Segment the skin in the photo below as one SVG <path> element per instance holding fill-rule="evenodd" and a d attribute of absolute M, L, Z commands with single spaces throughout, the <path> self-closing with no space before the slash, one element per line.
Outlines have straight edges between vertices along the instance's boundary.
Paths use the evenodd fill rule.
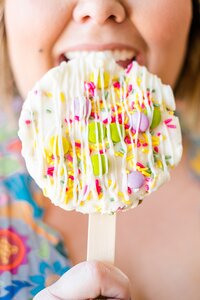
<path fill-rule="evenodd" d="M 57 64 L 61 55 L 70 49 L 105 50 L 109 48 L 130 48 L 134 50 L 139 63 L 147 66 L 150 71 L 159 75 L 164 83 L 168 83 L 174 86 L 180 72 L 185 56 L 187 42 L 192 16 L 192 3 L 188 0 L 165 0 L 145 1 L 129 0 L 125 1 L 109 0 L 82 0 L 78 1 L 58 0 L 19 0 L 5 0 L 5 17 L 8 40 L 8 46 L 12 69 L 20 93 L 24 97 L 35 82 L 48 70 Z M 189 175 L 185 153 L 181 163 L 173 172 L 171 181 L 149 197 L 136 209 L 118 215 L 117 224 L 116 255 L 116 265 L 130 278 L 132 298 L 136 300 L 189 300 L 198 300 L 200 293 L 200 222 L 199 213 L 200 209 L 199 186 Z M 87 217 L 75 212 L 68 213 L 51 205 L 49 200 L 44 218 L 45 222 L 59 231 L 63 236 L 66 247 L 74 264 L 84 260 L 86 255 Z"/>

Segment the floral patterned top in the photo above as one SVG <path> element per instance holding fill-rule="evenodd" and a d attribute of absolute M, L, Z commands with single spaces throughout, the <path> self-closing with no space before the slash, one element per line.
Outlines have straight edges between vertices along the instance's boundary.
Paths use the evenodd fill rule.
<path fill-rule="evenodd" d="M 23 159 L 21 156 L 21 145 L 17 135 L 17 129 L 11 129 L 5 115 L 0 115 L 0 300 L 30 300 L 41 290 L 45 287 L 45 283 L 49 277 L 55 274 L 60 276 L 71 267 L 70 262 L 64 249 L 61 238 L 57 232 L 47 226 L 43 221 L 43 217 L 44 209 L 39 201 L 41 192 L 34 182 L 28 174 L 25 168 Z"/>

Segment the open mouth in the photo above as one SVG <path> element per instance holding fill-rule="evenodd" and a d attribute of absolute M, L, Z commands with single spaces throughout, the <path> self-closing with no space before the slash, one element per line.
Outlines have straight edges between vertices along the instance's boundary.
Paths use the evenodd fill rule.
<path fill-rule="evenodd" d="M 103 52 L 106 52 L 112 55 L 112 56 L 118 65 L 125 69 L 132 61 L 137 60 L 137 56 L 133 51 L 127 50 L 107 50 Z M 59 64 L 64 61 L 67 62 L 73 59 L 80 58 L 78 57 L 84 56 L 90 53 L 92 51 L 70 51 L 60 55 L 59 60 Z"/>

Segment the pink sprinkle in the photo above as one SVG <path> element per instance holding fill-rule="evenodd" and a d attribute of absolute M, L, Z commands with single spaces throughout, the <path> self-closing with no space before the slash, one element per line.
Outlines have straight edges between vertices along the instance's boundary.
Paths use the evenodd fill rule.
<path fill-rule="evenodd" d="M 138 140 L 137 142 L 137 146 L 138 148 L 141 147 L 141 144 Z"/>
<path fill-rule="evenodd" d="M 88 186 L 87 184 L 84 188 L 84 196 L 86 194 L 88 187 Z"/>
<path fill-rule="evenodd" d="M 133 66 L 133 62 L 129 64 L 126 70 L 127 75 L 131 70 Z"/>
<path fill-rule="evenodd" d="M 95 119 L 99 119 L 99 115 L 97 113 L 93 112 L 91 112 L 90 117 L 94 118 Z"/>
<path fill-rule="evenodd" d="M 130 127 L 130 125 L 128 124 L 126 124 L 124 125 L 125 129 L 129 129 Z"/>
<path fill-rule="evenodd" d="M 142 168 L 145 168 L 145 166 L 139 162 L 137 162 L 136 165 Z"/>
<path fill-rule="evenodd" d="M 115 116 L 111 116 L 111 123 L 116 123 L 116 117 Z"/>
<path fill-rule="evenodd" d="M 133 88 L 132 84 L 129 84 L 128 87 L 128 92 L 130 93 L 133 89 Z"/>
<path fill-rule="evenodd" d="M 145 106 L 143 102 L 141 106 L 143 110 L 144 108 L 145 110 Z"/>
<path fill-rule="evenodd" d="M 166 124 L 170 123 L 172 120 L 172 118 L 168 118 L 170 119 L 167 119 L 163 122 Z"/>
<path fill-rule="evenodd" d="M 29 120 L 25 120 L 25 123 L 28 125 L 32 124 L 31 123 L 31 121 Z"/>
<path fill-rule="evenodd" d="M 159 132 L 158 131 L 157 136 L 161 136 L 161 133 Z"/>
<path fill-rule="evenodd" d="M 94 97 L 94 94 L 96 87 L 94 83 L 95 82 L 85 82 L 85 88 L 88 92 L 89 90 L 90 95 Z"/>
<path fill-rule="evenodd" d="M 70 124 L 74 121 L 71 119 L 67 120 L 66 118 L 64 119 L 65 123 L 69 124 L 67 123 L 71 123 Z"/>
<path fill-rule="evenodd" d="M 78 174 L 80 175 L 81 174 L 81 170 L 79 168 L 78 170 Z"/>
<path fill-rule="evenodd" d="M 108 119 L 104 119 L 103 122 L 105 124 L 109 123 L 108 122 Z"/>
<path fill-rule="evenodd" d="M 74 176 L 70 175 L 69 174 L 69 178 L 72 180 L 74 180 Z"/>
<path fill-rule="evenodd" d="M 81 143 L 75 142 L 75 147 L 81 148 Z"/>
<path fill-rule="evenodd" d="M 128 194 L 132 194 L 132 190 L 129 186 L 128 189 Z"/>
<path fill-rule="evenodd" d="M 168 128 L 174 128 L 175 130 L 176 126 L 177 125 L 167 125 Z"/>
<path fill-rule="evenodd" d="M 73 162 L 73 158 L 69 153 L 66 157 L 67 160 L 71 162 Z"/>
<path fill-rule="evenodd" d="M 151 181 L 151 178 L 150 177 L 146 177 L 145 180 L 147 182 Z"/>
<path fill-rule="evenodd" d="M 135 102 L 133 102 L 135 101 L 131 102 L 131 109 L 134 109 L 135 107 Z"/>
<path fill-rule="evenodd" d="M 79 116 L 75 116 L 74 118 L 76 121 L 80 121 L 80 117 Z"/>
<path fill-rule="evenodd" d="M 148 145 L 148 143 L 143 143 L 142 145 L 143 147 L 147 147 Z"/>
<path fill-rule="evenodd" d="M 124 139 L 125 143 L 130 144 L 132 143 L 129 137 L 127 135 Z"/>
<path fill-rule="evenodd" d="M 103 150 L 104 149 L 100 150 L 99 151 L 100 154 L 104 154 L 106 152 Z"/>
<path fill-rule="evenodd" d="M 102 189 L 100 185 L 99 184 L 99 180 L 96 180 L 95 185 L 96 183 L 96 188 L 98 195 L 101 193 Z"/>
<path fill-rule="evenodd" d="M 133 135 L 137 132 L 136 131 L 134 128 L 131 128 L 131 132 Z"/>
<path fill-rule="evenodd" d="M 156 146 L 155 145 L 154 150 L 157 154 L 159 151 L 158 147 Z"/>
<path fill-rule="evenodd" d="M 120 87 L 120 83 L 117 81 L 113 83 L 114 88 L 115 88 L 119 89 Z"/>
<path fill-rule="evenodd" d="M 47 171 L 47 175 L 51 176 L 52 178 L 54 171 L 54 169 L 56 168 L 52 167 L 48 167 Z"/>
<path fill-rule="evenodd" d="M 149 189 L 149 186 L 147 185 L 145 185 L 145 189 L 148 193 Z"/>

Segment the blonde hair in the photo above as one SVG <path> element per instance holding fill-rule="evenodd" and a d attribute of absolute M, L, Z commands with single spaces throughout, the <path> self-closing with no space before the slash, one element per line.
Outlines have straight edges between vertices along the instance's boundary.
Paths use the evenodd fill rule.
<path fill-rule="evenodd" d="M 191 135 L 194 131 L 194 135 L 198 133 L 200 136 L 200 0 L 193 0 L 193 17 L 190 32 L 188 43 L 188 47 L 184 65 L 183 65 L 175 90 L 175 96 L 183 101 L 185 105 L 182 114 L 183 123 L 188 127 L 185 128 Z"/>
<path fill-rule="evenodd" d="M 4 23 L 4 0 L 0 0 L 0 68 L 1 72 L 0 81 L 0 107 L 2 108 L 5 103 L 7 103 L 8 99 L 12 98 L 13 93 L 14 89 L 13 88 L 13 84 L 11 72 L 9 63 L 7 62 L 9 61 L 7 48 L 6 35 Z"/>
<path fill-rule="evenodd" d="M 200 17 L 199 6 L 200 0 L 193 0 L 193 18 L 188 42 L 188 46 L 186 58 L 175 89 L 175 96 L 183 100 L 185 104 L 185 109 L 183 112 L 184 116 L 184 120 L 187 120 L 186 126 L 191 132 L 200 133 L 200 85 L 200 42 L 199 35 L 200 37 L 199 18 Z M 10 69 L 7 48 L 6 37 L 6 33 L 4 23 L 4 0 L 0 0 L 0 67 L 1 71 L 0 82 L 0 102 L 6 104 L 4 103 L 8 103 L 8 98 L 12 99 L 15 90 L 13 77 Z M 187 119 L 185 116 L 185 112 L 187 112 Z"/>

